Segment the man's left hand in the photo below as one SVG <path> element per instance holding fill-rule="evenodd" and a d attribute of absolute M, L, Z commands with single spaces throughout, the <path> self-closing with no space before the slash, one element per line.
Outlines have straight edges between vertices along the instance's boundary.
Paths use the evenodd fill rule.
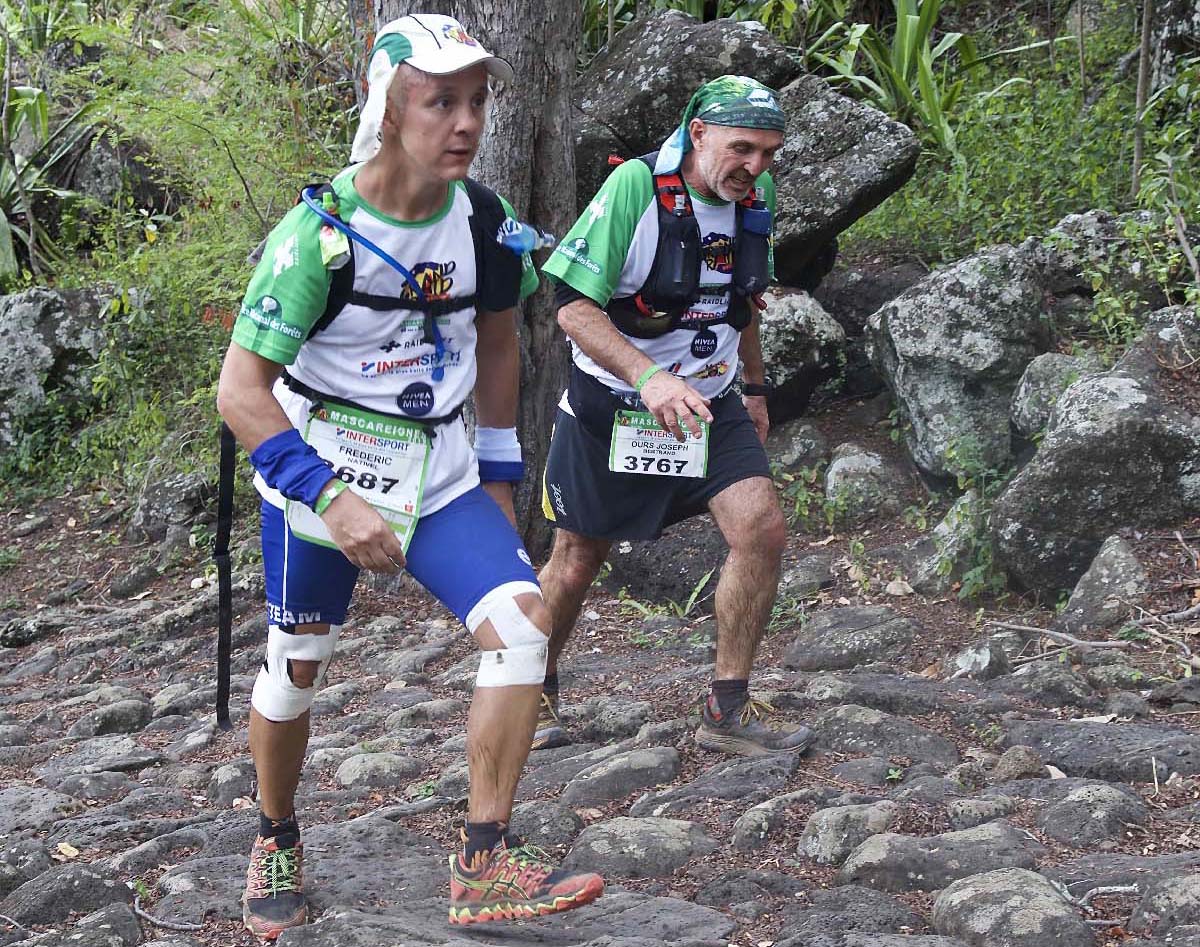
<path fill-rule="evenodd" d="M 765 396 L 743 396 L 743 403 L 754 425 L 761 442 L 765 445 L 770 425 L 767 407 L 767 400 Z"/>
<path fill-rule="evenodd" d="M 496 503 L 508 519 L 515 529 L 517 525 L 513 500 L 513 483 L 498 481 L 486 481 L 482 483 L 483 488 Z"/>

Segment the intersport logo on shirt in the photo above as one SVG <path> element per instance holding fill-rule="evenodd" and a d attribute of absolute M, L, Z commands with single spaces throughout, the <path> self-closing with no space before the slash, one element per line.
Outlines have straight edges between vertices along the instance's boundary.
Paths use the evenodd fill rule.
<path fill-rule="evenodd" d="M 418 374 L 437 367 L 455 367 L 461 364 L 462 353 L 457 351 L 446 351 L 442 359 L 438 359 L 437 353 L 427 353 L 400 359 L 390 360 L 364 361 L 360 362 L 360 376 L 367 379 L 399 374 Z"/>

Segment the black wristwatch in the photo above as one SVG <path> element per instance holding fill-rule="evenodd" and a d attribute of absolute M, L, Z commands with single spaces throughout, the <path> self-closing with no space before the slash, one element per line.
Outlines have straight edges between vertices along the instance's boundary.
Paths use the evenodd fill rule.
<path fill-rule="evenodd" d="M 743 383 L 742 388 L 743 394 L 747 396 L 766 396 L 770 394 L 771 390 L 771 386 L 765 384 L 749 383 Z"/>

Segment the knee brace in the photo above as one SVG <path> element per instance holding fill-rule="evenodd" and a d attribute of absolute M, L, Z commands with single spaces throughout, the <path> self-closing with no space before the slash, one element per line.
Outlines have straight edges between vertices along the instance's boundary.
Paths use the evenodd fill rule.
<path fill-rule="evenodd" d="M 516 685 L 543 684 L 548 656 L 548 638 L 529 618 L 515 601 L 517 595 L 528 593 L 540 594 L 540 589 L 535 583 L 518 581 L 506 583 L 492 590 L 469 612 L 465 624 L 472 635 L 484 621 L 489 621 L 504 646 L 501 650 L 483 650 L 476 682 L 476 687 L 496 687 Z"/>
<path fill-rule="evenodd" d="M 294 720 L 310 708 L 317 690 L 323 683 L 326 671 L 332 658 L 341 626 L 330 624 L 328 634 L 295 634 L 275 625 L 270 625 L 265 660 L 253 687 L 251 702 L 254 709 L 266 719 L 277 722 Z M 290 661 L 317 661 L 319 665 L 311 686 L 299 687 L 292 681 Z"/>

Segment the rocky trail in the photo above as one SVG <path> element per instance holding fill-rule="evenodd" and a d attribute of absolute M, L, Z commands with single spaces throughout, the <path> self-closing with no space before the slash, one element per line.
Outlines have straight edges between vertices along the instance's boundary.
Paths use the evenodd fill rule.
<path fill-rule="evenodd" d="M 464 728 L 474 649 L 447 616 L 410 585 L 365 587 L 314 712 L 314 732 L 299 798 L 313 923 L 280 938 L 280 947 L 499 944 L 724 947 L 1197 946 L 1200 937 L 1200 678 L 1178 676 L 1178 648 L 1149 636 L 1066 649 L 1060 640 L 995 624 L 1050 628 L 1056 613 L 1014 596 L 981 609 L 953 594 L 914 594 L 885 560 L 858 552 L 920 541 L 911 514 L 833 532 L 811 519 L 793 533 L 783 589 L 753 686 L 786 719 L 805 719 L 821 733 L 809 755 L 727 760 L 697 749 L 691 741 L 713 654 L 707 587 L 691 579 L 650 601 L 613 592 L 639 571 L 636 548 L 614 553 L 612 573 L 594 591 L 564 663 L 565 713 L 576 744 L 531 755 L 513 824 L 534 843 L 605 874 L 611 886 L 598 903 L 553 919 L 461 930 L 446 925 L 447 856 L 461 823 L 466 786 Z M 2 520 L 26 554 L 7 568 L 0 622 L 0 945 L 247 945 L 238 901 L 256 815 L 244 722 L 263 631 L 252 538 L 243 538 L 236 604 L 232 734 L 217 730 L 213 713 L 215 588 L 205 577 L 203 495 L 173 484 L 167 508 L 143 501 L 131 515 L 99 494 L 68 495 Z M 1187 604 L 1195 569 L 1185 530 L 1131 535 L 1164 612 Z M 899 456 L 871 403 L 845 403 L 778 432 L 776 462 L 804 440 L 854 429 L 856 441 Z M 669 589 L 672 554 L 704 562 L 702 522 L 663 542 L 657 582 Z M 129 540 L 129 523 L 155 542 Z M 1185 623 L 1171 636 L 1195 641 Z"/>

